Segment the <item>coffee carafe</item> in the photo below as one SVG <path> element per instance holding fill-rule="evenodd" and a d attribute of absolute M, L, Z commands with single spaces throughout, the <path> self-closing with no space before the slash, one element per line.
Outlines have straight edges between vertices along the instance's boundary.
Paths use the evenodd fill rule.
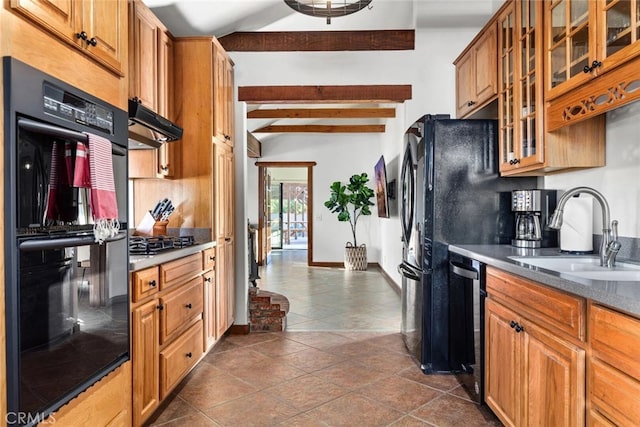
<path fill-rule="evenodd" d="M 547 222 L 556 205 L 556 190 L 514 190 L 512 193 L 512 210 L 515 215 L 515 237 L 512 241 L 512 245 L 517 247 L 526 248 L 554 247 L 557 246 L 557 233 L 556 231 L 545 228 Z"/>

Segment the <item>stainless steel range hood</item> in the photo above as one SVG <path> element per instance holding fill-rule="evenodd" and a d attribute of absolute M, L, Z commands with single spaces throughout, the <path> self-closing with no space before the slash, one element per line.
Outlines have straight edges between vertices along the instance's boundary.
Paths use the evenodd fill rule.
<path fill-rule="evenodd" d="M 151 149 L 160 147 L 163 143 L 176 141 L 182 137 L 183 129 L 169 120 L 157 114 L 140 103 L 136 98 L 129 100 L 129 138 L 128 149 Z"/>

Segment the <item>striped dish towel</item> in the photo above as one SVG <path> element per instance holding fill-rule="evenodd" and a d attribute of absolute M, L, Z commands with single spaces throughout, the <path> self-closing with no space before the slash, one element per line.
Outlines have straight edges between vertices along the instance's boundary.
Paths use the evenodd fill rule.
<path fill-rule="evenodd" d="M 111 142 L 107 139 L 94 134 L 86 133 L 88 137 L 88 150 L 82 143 L 78 143 L 76 154 L 76 159 L 74 175 L 74 186 L 79 187 L 90 188 L 90 207 L 94 223 L 94 236 L 96 242 L 101 243 L 106 239 L 115 236 L 121 227 L 118 221 L 118 211 L 113 172 L 111 148 Z"/>
<path fill-rule="evenodd" d="M 52 223 L 57 221 L 66 222 L 74 222 L 77 218 L 76 212 L 73 208 L 74 195 L 71 186 L 71 176 L 73 157 L 71 143 L 67 142 L 64 143 L 64 151 L 61 143 L 53 140 L 51 156 L 51 165 L 49 175 L 49 184 L 46 204 L 45 219 L 45 223 Z"/>

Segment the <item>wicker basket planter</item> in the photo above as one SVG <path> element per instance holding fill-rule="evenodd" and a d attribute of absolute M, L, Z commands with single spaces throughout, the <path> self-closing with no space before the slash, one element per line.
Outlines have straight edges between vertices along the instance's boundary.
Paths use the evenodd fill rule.
<path fill-rule="evenodd" d="M 367 270 L 367 256 L 366 245 L 364 244 L 356 247 L 351 244 L 351 242 L 348 242 L 345 248 L 344 263 L 344 268 L 347 270 L 353 270 L 362 271 Z"/>

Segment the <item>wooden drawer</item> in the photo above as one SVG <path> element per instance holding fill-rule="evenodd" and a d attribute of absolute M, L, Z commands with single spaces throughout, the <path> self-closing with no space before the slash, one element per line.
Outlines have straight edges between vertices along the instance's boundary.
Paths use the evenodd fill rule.
<path fill-rule="evenodd" d="M 157 266 L 150 268 L 138 271 L 132 273 L 132 302 L 138 302 L 150 296 L 157 293 L 159 289 L 159 270 Z"/>
<path fill-rule="evenodd" d="M 198 276 L 174 291 L 160 298 L 160 303 L 162 307 L 160 318 L 160 343 L 161 345 L 167 342 L 171 336 L 184 328 L 194 319 L 201 316 L 203 311 L 203 278 Z"/>
<path fill-rule="evenodd" d="M 214 247 L 215 248 L 210 248 L 203 251 L 204 269 L 206 271 L 213 269 L 215 267 L 216 253 L 216 248 Z"/>
<path fill-rule="evenodd" d="M 197 362 L 200 358 L 203 352 L 203 346 L 202 337 L 203 331 L 202 320 L 200 320 L 189 329 L 160 353 L 160 371 L 161 399 L 163 399 Z"/>
<path fill-rule="evenodd" d="M 636 318 L 594 304 L 591 307 L 589 320 L 590 340 L 592 351 L 592 357 L 597 357 L 638 380 L 640 380 L 640 320 Z"/>
<path fill-rule="evenodd" d="M 585 313 L 586 301 L 582 298 L 560 292 L 534 282 L 491 267 L 487 265 L 486 274 L 487 291 L 490 297 L 498 297 L 506 302 L 518 312 L 542 325 L 557 329 L 583 341 L 585 340 L 586 318 Z"/>
<path fill-rule="evenodd" d="M 610 421 L 600 413 L 593 409 L 591 409 L 587 415 L 587 427 L 615 427 L 615 424 Z"/>
<path fill-rule="evenodd" d="M 203 261 L 201 252 L 160 265 L 160 289 L 164 290 L 176 285 L 181 284 L 199 274 L 203 271 Z"/>
<path fill-rule="evenodd" d="M 592 407 L 594 407 L 603 414 L 615 424 L 621 426 L 637 426 L 640 419 L 640 404 L 637 397 L 640 396 L 640 382 L 611 367 L 604 363 L 592 359 L 589 368 L 588 379 L 589 377 L 589 396 Z"/>

